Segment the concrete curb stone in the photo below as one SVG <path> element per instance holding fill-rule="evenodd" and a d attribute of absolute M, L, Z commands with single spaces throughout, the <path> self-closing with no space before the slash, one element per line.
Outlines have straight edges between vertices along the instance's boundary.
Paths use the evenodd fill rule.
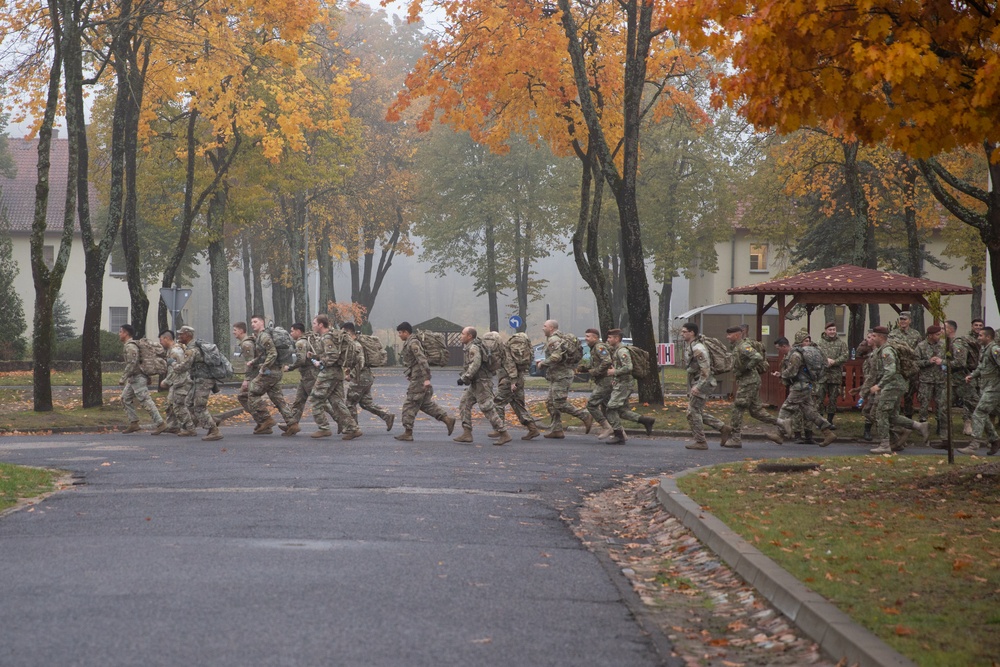
<path fill-rule="evenodd" d="M 829 601 L 810 589 L 708 512 L 678 489 L 675 479 L 663 477 L 656 491 L 658 500 L 668 512 L 674 515 L 738 574 L 836 660 L 844 659 L 862 667 L 915 667 L 915 663 L 899 653 L 868 630 L 859 625 Z M 699 469 L 689 469 L 674 477 L 695 473 Z"/>

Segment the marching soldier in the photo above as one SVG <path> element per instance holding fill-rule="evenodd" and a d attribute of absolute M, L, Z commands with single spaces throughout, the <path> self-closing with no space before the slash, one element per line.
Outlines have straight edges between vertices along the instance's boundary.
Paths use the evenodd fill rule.
<path fill-rule="evenodd" d="M 401 414 L 404 432 L 393 437 L 398 441 L 412 441 L 413 427 L 417 413 L 421 411 L 446 424 L 448 436 L 452 434 L 456 420 L 449 415 L 445 409 L 433 401 L 433 388 L 431 384 L 431 372 L 419 340 L 413 334 L 412 327 L 409 322 L 403 321 L 397 327 L 397 333 L 402 341 L 401 360 L 405 370 L 405 374 L 409 382 Z"/>

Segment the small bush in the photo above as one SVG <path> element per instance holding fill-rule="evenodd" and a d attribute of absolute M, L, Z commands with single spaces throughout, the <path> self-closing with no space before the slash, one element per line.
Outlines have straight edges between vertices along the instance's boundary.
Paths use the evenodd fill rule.
<path fill-rule="evenodd" d="M 53 346 L 53 359 L 68 361 L 82 361 L 82 336 L 78 336 L 58 342 Z M 101 361 L 120 361 L 122 357 L 122 345 L 116 333 L 100 331 L 100 339 Z"/>

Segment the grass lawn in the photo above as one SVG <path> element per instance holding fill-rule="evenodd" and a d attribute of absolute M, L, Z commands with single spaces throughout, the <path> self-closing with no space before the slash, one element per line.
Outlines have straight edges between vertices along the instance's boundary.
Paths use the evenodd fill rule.
<path fill-rule="evenodd" d="M 31 498 L 52 491 L 55 486 L 55 479 L 61 474 L 55 471 L 13 465 L 0 462 L 0 512 L 15 505 L 18 500 Z"/>
<path fill-rule="evenodd" d="M 784 474 L 755 472 L 756 460 L 715 466 L 677 480 L 680 488 L 771 558 L 903 654 L 922 665 L 963 667 L 994 664 L 1000 653 L 1000 595 L 1000 464 L 974 457 L 960 459 L 950 467 L 943 456 L 868 456 L 817 458 L 823 468 L 811 473 Z"/>
<path fill-rule="evenodd" d="M 31 386 L 33 382 L 33 371 L 12 371 L 0 373 L 0 387 L 21 386 Z M 53 386 L 82 386 L 82 375 L 81 371 L 71 372 L 61 372 L 51 371 L 51 381 Z M 116 372 L 104 372 L 102 376 L 102 385 L 107 386 L 117 386 L 122 373 Z M 286 373 L 283 377 L 282 384 L 287 387 L 294 387 L 298 384 L 300 379 L 298 370 Z M 234 380 L 242 378 L 238 374 Z"/>

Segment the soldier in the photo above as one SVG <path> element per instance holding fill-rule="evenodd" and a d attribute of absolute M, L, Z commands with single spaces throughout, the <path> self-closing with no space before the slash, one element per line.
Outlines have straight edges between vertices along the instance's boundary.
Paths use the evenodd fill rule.
<path fill-rule="evenodd" d="M 193 385 L 190 373 L 194 353 L 175 340 L 172 330 L 164 330 L 159 337 L 160 343 L 167 351 L 168 374 L 160 384 L 160 388 L 169 388 L 167 418 L 164 424 L 152 434 L 156 435 L 167 432 L 187 437 L 196 436 L 195 426 L 187 404 Z"/>
<path fill-rule="evenodd" d="M 727 338 L 733 347 L 734 364 L 733 366 L 734 378 L 738 384 L 730 419 L 731 437 L 723 447 L 741 448 L 742 420 L 745 412 L 749 412 L 750 416 L 768 425 L 777 425 L 777 419 L 765 411 L 759 395 L 761 383 L 760 369 L 767 369 L 766 361 L 753 344 L 744 337 L 743 327 L 736 326 L 727 328 Z M 775 434 L 768 433 L 766 437 L 777 444 L 783 444 L 782 430 L 778 429 Z"/>
<path fill-rule="evenodd" d="M 193 342 L 195 331 L 192 327 L 184 325 L 178 329 L 177 336 L 180 343 L 186 347 L 191 354 L 191 363 L 190 372 L 193 385 L 192 390 L 188 397 L 188 407 L 195 425 L 208 429 L 207 435 L 201 439 L 205 441 L 217 441 L 223 438 L 214 419 L 208 409 L 209 396 L 218 391 L 218 383 L 212 376 L 199 346 Z"/>
<path fill-rule="evenodd" d="M 813 432 L 810 427 L 805 426 L 802 411 L 798 411 L 793 414 L 791 421 L 793 433 L 796 444 L 816 444 L 813 438 Z M 801 340 L 797 345 L 808 346 L 812 345 L 811 337 L 806 328 L 802 328 L 796 335 L 796 340 Z M 816 405 L 811 394 L 810 400 Z"/>
<path fill-rule="evenodd" d="M 968 341 L 963 337 L 957 336 L 957 322 L 948 319 L 945 323 L 945 332 L 950 340 L 951 354 L 951 359 L 948 366 L 952 376 L 952 385 L 962 408 L 963 424 L 963 435 L 972 436 L 972 414 L 978 404 L 980 397 L 976 382 L 966 383 L 964 378 L 976 368 L 970 362 L 970 351 Z"/>
<path fill-rule="evenodd" d="M 898 320 L 898 327 L 890 331 L 889 340 L 905 342 L 913 350 L 923 338 L 919 332 L 911 327 L 911 316 L 909 311 L 901 311 Z M 908 385 L 903 397 L 903 406 L 902 413 L 908 418 L 912 418 L 914 411 L 913 403 L 918 389 L 918 383 L 912 378 L 906 378 Z"/>
<path fill-rule="evenodd" d="M 826 408 L 827 421 L 832 424 L 837 411 L 837 401 L 841 395 L 843 383 L 843 365 L 849 358 L 849 352 L 846 342 L 837 335 L 837 326 L 835 322 L 828 322 L 816 345 L 826 357 L 828 366 L 821 381 L 814 385 L 814 399 L 818 411 L 822 414 L 825 402 Z"/>
<path fill-rule="evenodd" d="M 405 432 L 393 437 L 398 441 L 412 441 L 413 426 L 418 412 L 422 411 L 437 420 L 445 423 L 448 435 L 452 434 L 456 420 L 448 414 L 446 410 L 433 401 L 433 390 L 430 369 L 419 340 L 414 336 L 409 322 L 403 321 L 397 327 L 397 333 L 402 341 L 401 360 L 409 382 L 405 399 L 400 413 Z"/>
<path fill-rule="evenodd" d="M 279 411 L 286 425 L 285 435 L 293 435 L 301 429 L 284 399 L 281 386 L 283 373 L 278 361 L 278 351 L 271 336 L 265 329 L 265 319 L 259 315 L 253 315 L 250 323 L 255 335 L 255 347 L 254 358 L 247 361 L 247 369 L 257 369 L 257 373 L 248 383 L 248 407 L 258 425 L 252 432 L 256 435 L 272 434 L 272 429 L 277 423 L 266 406 L 264 400 L 266 395 Z"/>
<path fill-rule="evenodd" d="M 362 435 L 357 423 L 346 406 L 344 383 L 345 376 L 344 365 L 347 360 L 345 352 L 348 348 L 344 344 L 346 334 L 330 327 L 330 321 L 327 315 L 319 314 L 312 321 L 312 330 L 319 335 L 319 340 L 316 344 L 316 353 L 312 361 L 318 372 L 309 400 L 313 417 L 319 429 L 310 436 L 316 438 L 328 437 L 332 435 L 327 417 L 326 405 L 329 403 L 334 419 L 343 432 L 342 440 L 352 440 Z"/>
<path fill-rule="evenodd" d="M 253 334 L 248 335 L 247 324 L 241 321 L 233 325 L 232 332 L 237 340 L 239 356 L 248 363 L 254 359 L 256 346 Z M 244 379 L 237 395 L 237 399 L 245 411 L 255 419 L 256 428 L 260 425 L 249 406 L 249 394 L 248 390 L 250 382 L 260 371 L 251 364 L 247 363 Z"/>
<path fill-rule="evenodd" d="M 125 387 L 120 397 L 130 424 L 122 433 L 132 433 L 140 431 L 140 425 L 135 407 L 137 402 L 151 417 L 158 430 L 164 421 L 150 395 L 148 388 L 149 379 L 143 372 L 140 366 L 140 352 L 139 345 L 135 338 L 135 330 L 129 323 L 120 327 L 119 338 L 123 345 L 123 358 L 126 365 L 118 384 Z"/>
<path fill-rule="evenodd" d="M 936 434 L 940 436 L 942 427 L 946 422 L 947 403 L 946 394 L 946 371 L 944 346 L 941 340 L 941 327 L 933 325 L 926 328 L 926 338 L 918 344 L 915 350 L 919 370 L 918 380 L 919 384 L 918 393 L 920 408 L 919 417 L 921 422 L 927 422 L 931 401 L 935 403 L 936 421 Z"/>
<path fill-rule="evenodd" d="M 833 425 L 821 417 L 812 401 L 811 377 L 801 347 L 809 335 L 804 330 L 795 334 L 795 349 L 790 346 L 787 338 L 781 337 L 773 343 L 783 357 L 780 371 L 775 371 L 773 375 L 780 378 L 788 389 L 788 394 L 779 411 L 777 421 L 779 429 L 783 430 L 785 436 L 789 434 L 791 418 L 798 412 L 802 414 L 807 429 L 810 424 L 819 428 L 824 438 L 818 445 L 824 447 L 832 443 L 836 438 Z"/>
<path fill-rule="evenodd" d="M 606 371 L 612 380 L 611 394 L 607 403 L 607 419 L 611 426 L 613 435 L 606 443 L 611 444 L 623 444 L 627 440 L 622 422 L 623 418 L 644 425 L 647 435 L 651 435 L 655 419 L 650 416 L 643 416 L 629 409 L 629 399 L 635 388 L 635 381 L 633 377 L 633 365 L 631 353 L 622 344 L 623 333 L 621 329 L 609 329 L 607 341 L 612 354 L 613 366 Z"/>
<path fill-rule="evenodd" d="M 395 414 L 389 412 L 376 404 L 371 395 L 371 391 L 374 381 L 374 376 L 371 370 L 367 365 L 363 346 L 358 340 L 358 334 L 353 322 L 345 322 L 341 327 L 348 335 L 353 348 L 353 364 L 348 370 L 350 385 L 347 392 L 346 403 L 347 407 L 357 421 L 358 406 L 386 422 L 386 431 L 391 431 L 395 418 Z"/>
<path fill-rule="evenodd" d="M 995 341 L 995 330 L 991 327 L 985 327 L 979 330 L 978 339 L 981 350 L 980 362 L 976 369 L 965 378 L 965 383 L 970 384 L 977 380 L 980 382 L 980 397 L 972 417 L 972 441 L 969 446 L 956 450 L 962 453 L 971 454 L 978 450 L 980 442 L 984 439 L 990 443 L 989 456 L 995 455 L 1000 449 L 1000 438 L 992 422 L 992 417 L 1000 411 L 1000 349 Z"/>
<path fill-rule="evenodd" d="M 712 415 L 704 412 L 704 407 L 708 396 L 718 385 L 712 373 L 711 357 L 706 345 L 700 340 L 698 324 L 688 322 L 681 326 L 681 336 L 685 344 L 686 372 L 689 400 L 689 404 L 686 415 L 692 431 L 695 441 L 686 445 L 687 449 L 703 450 L 708 449 L 704 428 L 705 422 L 721 432 L 720 444 L 725 445 L 731 434 L 731 427 Z"/>
<path fill-rule="evenodd" d="M 535 419 L 526 406 L 524 389 L 525 375 L 528 370 L 528 365 L 519 366 L 509 350 L 505 348 L 500 368 L 497 373 L 498 385 L 494 403 L 500 418 L 505 420 L 505 408 L 509 403 L 520 423 L 528 429 L 527 433 L 520 438 L 524 440 L 530 440 L 540 435 Z M 487 437 L 499 437 L 499 432 L 490 432 Z"/>
<path fill-rule="evenodd" d="M 614 361 L 611 351 L 606 343 L 601 341 L 599 330 L 591 328 L 585 331 L 585 340 L 590 349 L 589 366 L 580 366 L 576 372 L 589 374 L 595 386 L 587 403 L 587 409 L 594 421 L 600 425 L 601 429 L 597 437 L 602 440 L 612 435 L 614 430 L 606 415 L 606 408 L 612 392 L 613 377 L 608 372 L 614 365 Z"/>
<path fill-rule="evenodd" d="M 493 445 L 502 445 L 512 440 L 504 422 L 496 412 L 492 384 L 492 374 L 486 365 L 481 342 L 475 327 L 464 327 L 460 335 L 464 350 L 464 368 L 457 381 L 458 386 L 468 386 L 461 399 L 459 409 L 463 433 L 452 440 L 461 443 L 473 443 L 472 426 L 472 406 L 477 405 L 499 435 Z"/>
<path fill-rule="evenodd" d="M 547 320 L 541 327 L 546 337 L 545 358 L 536 363 L 538 368 L 547 368 L 546 376 L 549 382 L 549 395 L 546 405 L 552 421 L 550 431 L 544 435 L 545 438 L 560 439 L 565 437 L 561 417 L 563 411 L 583 421 L 585 433 L 589 433 L 594 421 L 589 412 L 577 408 L 568 402 L 568 395 L 575 373 L 575 366 L 567 361 L 568 350 L 567 344 L 559 334 L 559 326 L 557 320 Z"/>
<path fill-rule="evenodd" d="M 299 425 L 307 403 L 316 380 L 316 370 L 312 363 L 315 351 L 303 323 L 294 323 L 288 331 L 295 344 L 295 354 L 293 363 L 282 368 L 284 372 L 299 370 L 300 379 L 293 402 L 289 407 L 292 414 L 292 422 Z M 291 429 L 289 425 L 281 424 L 278 428 L 283 431 L 283 436 L 294 436 L 301 428 Z M 327 412 L 332 415 L 332 411 L 327 406 Z"/>
<path fill-rule="evenodd" d="M 909 389 L 908 381 L 903 375 L 897 352 L 888 343 L 889 330 L 885 327 L 879 326 L 873 329 L 876 347 L 876 382 L 871 388 L 871 394 L 880 396 L 875 410 L 877 430 L 880 440 L 879 446 L 870 450 L 872 454 L 886 454 L 902 450 L 910 431 L 918 431 L 926 444 L 929 434 L 929 425 L 925 423 L 917 423 L 900 414 L 900 401 Z M 892 426 L 900 426 L 903 430 L 900 434 L 895 446 L 890 444 Z"/>
<path fill-rule="evenodd" d="M 875 371 L 877 358 L 874 354 L 875 342 L 873 332 L 869 330 L 864 341 L 860 344 L 857 350 L 858 357 L 863 360 L 862 370 L 863 384 L 859 387 L 851 390 L 851 395 L 859 398 L 859 405 L 861 406 L 864 425 L 863 439 L 869 442 L 873 440 L 872 430 L 875 423 L 874 408 L 877 403 L 877 396 L 871 394 L 870 390 L 877 380 Z"/>

